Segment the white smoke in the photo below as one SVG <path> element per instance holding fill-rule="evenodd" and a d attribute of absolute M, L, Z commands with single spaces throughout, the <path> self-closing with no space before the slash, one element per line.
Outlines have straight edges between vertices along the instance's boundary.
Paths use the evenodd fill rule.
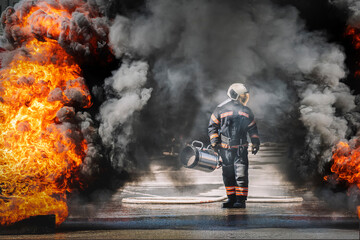
<path fill-rule="evenodd" d="M 348 87 L 339 81 L 347 75 L 344 63 L 345 56 L 341 47 L 328 42 L 324 34 L 320 32 L 309 32 L 296 9 L 290 6 L 279 6 L 269 1 L 208 1 L 204 0 L 192 1 L 184 1 L 150 0 L 146 2 L 146 14 L 135 14 L 130 17 L 118 16 L 111 21 L 104 16 L 105 7 L 104 0 L 78 1 L 37 1 L 39 8 L 28 18 L 31 28 L 18 28 L 21 14 L 26 14 L 33 4 L 31 0 L 23 0 L 13 8 L 8 8 L 2 15 L 5 37 L 10 45 L 15 48 L 27 38 L 43 36 L 54 39 L 71 54 L 92 61 L 88 56 L 101 56 L 101 52 L 109 45 L 117 58 L 124 58 L 119 70 L 113 73 L 113 76 L 105 81 L 105 102 L 101 105 L 98 117 L 100 124 L 99 133 L 103 143 L 110 149 L 113 167 L 120 169 L 125 166 L 125 156 L 129 144 L 135 140 L 133 128 L 137 113 L 141 111 L 150 98 L 152 90 L 146 86 L 154 85 L 152 112 L 154 118 L 159 114 L 167 113 L 163 121 L 169 125 L 159 123 L 156 127 L 159 133 L 167 132 L 177 135 L 184 134 L 188 137 L 194 137 L 206 131 L 206 123 L 213 108 L 217 105 L 231 83 L 246 79 L 244 83 L 249 87 L 251 95 L 250 106 L 261 123 L 271 129 L 276 129 L 287 123 L 290 129 L 293 121 L 301 121 L 306 131 L 305 138 L 307 150 L 296 159 L 307 159 L 321 174 L 323 165 L 331 159 L 331 149 L 337 141 L 346 137 L 349 117 L 343 116 L 354 107 L 354 99 Z M 83 97 L 80 89 L 56 89 L 49 94 L 49 101 L 72 99 L 65 104 L 77 104 L 84 105 L 88 99 Z M 352 10 L 352 20 L 358 17 L 358 2 L 349 0 L 335 0 L 336 4 L 345 4 Z M 60 32 L 43 26 L 36 20 L 51 18 L 60 26 Z M 58 115 L 61 122 L 77 115 L 70 109 L 63 109 Z M 51 16 L 46 11 L 48 5 L 68 12 L 58 16 Z M 148 62 L 133 60 L 139 58 L 149 59 L 151 66 L 150 73 Z M 147 79 L 150 74 L 153 81 L 151 85 Z M 84 79 L 80 78 L 74 81 L 84 83 Z M 289 138 L 280 136 L 276 139 Z"/>
<path fill-rule="evenodd" d="M 331 150 L 335 143 L 346 136 L 347 124 L 344 114 L 355 107 L 354 100 L 348 87 L 339 81 L 347 75 L 344 63 L 345 56 L 340 46 L 327 42 L 325 35 L 320 32 L 309 32 L 296 9 L 290 6 L 281 7 L 267 1 L 181 1 L 151 0 L 147 3 L 148 15 L 129 19 L 117 18 L 110 29 L 110 41 L 119 57 L 125 49 L 140 56 L 154 58 L 152 76 L 161 90 L 155 98 L 159 107 L 186 104 L 194 106 L 194 100 L 187 101 L 185 97 L 190 92 L 198 102 L 196 115 L 187 114 L 195 121 L 191 129 L 186 129 L 194 135 L 205 132 L 207 121 L 221 94 L 226 100 L 226 89 L 232 83 L 244 78 L 251 94 L 250 105 L 257 117 L 271 128 L 276 128 L 284 124 L 290 112 L 298 112 L 298 118 L 293 121 L 301 120 L 307 131 L 305 138 L 307 151 L 297 159 L 306 159 L 318 168 L 317 172 L 322 172 L 323 164 L 331 160 Z M 179 115 L 187 113 L 172 110 L 171 114 Z M 308 175 L 306 166 L 302 166 L 304 175 Z M 166 97 L 166 102 L 161 102 L 165 100 L 161 96 Z M 288 128 L 292 127 L 291 122 Z"/>
<path fill-rule="evenodd" d="M 99 132 L 104 144 L 111 149 L 110 155 L 112 166 L 116 169 L 120 170 L 125 169 L 130 170 L 133 163 L 131 163 L 129 159 L 126 158 L 127 149 L 127 145 L 135 139 L 132 128 L 134 113 L 141 110 L 150 98 L 152 89 L 144 87 L 147 81 L 148 63 L 141 61 L 136 61 L 124 60 L 121 65 L 120 69 L 114 72 L 112 77 L 105 80 L 105 84 L 104 86 L 108 95 L 114 95 L 104 102 L 100 108 L 100 113 L 98 117 L 100 122 Z"/>
<path fill-rule="evenodd" d="M 345 10 L 350 12 L 350 16 L 348 20 L 348 23 L 355 27 L 359 27 L 360 19 L 360 5 L 359 1 L 355 0 L 332 0 L 331 2 L 337 6 L 344 9 Z"/>
<path fill-rule="evenodd" d="M 89 143 L 82 169 L 83 174 L 91 176 L 104 157 L 97 141 L 101 141 L 110 155 L 112 167 L 120 171 L 125 170 L 130 171 L 135 164 L 127 155 L 130 144 L 138 140 L 133 127 L 140 119 L 138 113 L 146 107 L 150 109 L 147 116 L 155 126 L 144 123 L 142 129 L 148 142 L 160 142 L 162 136 L 172 134 L 176 137 L 196 138 L 200 135 L 206 135 L 206 128 L 211 112 L 218 103 L 226 99 L 226 90 L 230 84 L 243 79 L 250 90 L 250 106 L 260 124 L 260 134 L 275 128 L 276 138 L 285 141 L 297 137 L 296 132 L 301 130 L 294 128 L 300 121 L 305 131 L 304 138 L 305 144 L 294 159 L 303 177 L 322 173 L 324 164 L 330 161 L 332 147 L 340 140 L 348 137 L 349 133 L 359 128 L 357 113 L 349 113 L 355 106 L 350 90 L 341 80 L 346 77 L 343 48 L 328 42 L 324 33 L 308 31 L 297 10 L 290 6 L 279 6 L 270 1 L 232 0 L 217 1 L 197 0 L 147 0 L 145 14 L 134 14 L 129 17 L 119 15 L 111 21 L 104 16 L 106 0 L 57 0 L 23 0 L 13 8 L 8 8 L 2 15 L 4 34 L 1 44 L 8 49 L 18 48 L 26 39 L 46 37 L 57 40 L 66 51 L 81 60 L 89 61 L 100 56 L 109 46 L 116 57 L 122 61 L 119 69 L 101 86 L 97 86 L 92 90 L 100 95 L 103 87 L 105 100 L 100 107 L 97 119 L 100 125 L 98 130 L 89 113 L 76 112 L 76 106 L 86 106 L 90 100 L 80 93 L 83 89 L 69 88 L 76 84 L 85 85 L 85 80 L 80 78 L 69 81 L 70 85 L 63 89 L 58 88 L 49 93 L 48 101 L 61 101 L 67 105 L 57 113 L 57 123 L 51 126 L 65 132 L 67 128 L 74 130 L 71 139 L 80 142 L 82 137 Z M 48 5 L 68 12 L 53 19 L 60 27 L 60 33 L 39 24 L 38 19 L 54 18 L 45 12 Z M 360 17 L 360 4 L 354 0 L 333 0 L 335 4 L 345 6 L 351 10 L 350 24 L 357 25 Z M 22 28 L 20 22 L 35 2 L 41 7 L 28 18 L 31 28 Z M 23 78 L 18 84 L 32 84 L 32 78 Z M 18 127 L 23 131 L 27 131 L 28 125 L 24 123 Z M 283 127 L 286 131 L 277 131 Z M 148 104 L 150 97 L 152 105 Z"/>
<path fill-rule="evenodd" d="M 110 46 L 113 50 L 117 58 L 121 57 L 129 51 L 128 49 L 129 39 L 128 40 L 129 35 L 128 30 L 130 22 L 127 18 L 118 15 L 113 22 L 110 28 L 109 36 Z"/>

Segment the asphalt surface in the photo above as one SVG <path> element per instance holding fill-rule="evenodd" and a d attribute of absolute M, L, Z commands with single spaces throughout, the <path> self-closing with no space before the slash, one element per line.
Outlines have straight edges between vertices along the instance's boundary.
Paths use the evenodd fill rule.
<path fill-rule="evenodd" d="M 88 205 L 78 206 L 64 223 L 52 234 L 24 235 L 0 235 L 0 239 L 46 239 L 50 238 L 61 239 L 233 239 L 359 239 L 359 220 L 354 212 L 337 211 L 331 210 L 308 190 L 296 188 L 284 178 L 281 169 L 281 163 L 286 155 L 285 148 L 280 145 L 272 144 L 268 146 L 263 146 L 258 154 L 249 158 L 250 162 L 249 172 L 250 176 L 249 199 L 246 209 L 221 209 L 221 201 L 209 203 L 185 204 L 184 200 L 192 199 L 204 201 L 214 199 L 220 199 L 225 196 L 225 189 L 222 183 L 221 169 L 208 173 L 195 170 L 175 167 L 168 161 L 177 161 L 171 158 L 155 160 L 151 170 L 153 172 L 140 182 L 130 184 L 112 196 L 111 200 L 98 205 Z M 151 204 L 151 199 L 163 199 L 163 204 Z M 140 203 L 143 198 L 150 200 L 149 203 Z"/>

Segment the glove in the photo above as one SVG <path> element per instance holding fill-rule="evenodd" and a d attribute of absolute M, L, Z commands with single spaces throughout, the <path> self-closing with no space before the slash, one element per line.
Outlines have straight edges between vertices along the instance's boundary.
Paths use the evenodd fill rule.
<path fill-rule="evenodd" d="M 217 169 L 221 168 L 223 164 L 222 158 L 220 156 L 219 159 L 218 166 L 215 168 Z"/>
<path fill-rule="evenodd" d="M 259 150 L 260 146 L 259 148 L 259 145 L 253 144 L 252 147 L 252 154 L 256 155 L 256 154 Z"/>
<path fill-rule="evenodd" d="M 214 152 L 218 153 L 218 152 L 220 148 L 220 144 L 217 143 L 213 143 L 211 146 L 214 151 Z"/>

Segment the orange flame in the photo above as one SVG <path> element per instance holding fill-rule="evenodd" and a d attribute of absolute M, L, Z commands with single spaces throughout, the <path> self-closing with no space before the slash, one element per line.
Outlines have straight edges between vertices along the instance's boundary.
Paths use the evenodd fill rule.
<path fill-rule="evenodd" d="M 337 175 L 334 176 L 336 180 L 342 180 L 347 182 L 351 184 L 355 184 L 360 190 L 360 146 L 351 147 L 348 143 L 344 142 L 339 142 L 337 145 L 332 157 L 333 157 L 334 162 L 331 167 L 331 171 Z M 358 205 L 357 210 L 360 219 L 360 207 Z M 327 180 L 330 178 L 327 176 L 323 179 Z"/>
<path fill-rule="evenodd" d="M 351 148 L 347 143 L 341 142 L 337 145 L 337 149 L 333 155 L 334 163 L 331 169 L 332 172 L 338 174 L 338 178 L 346 181 L 352 184 L 356 184 L 359 189 L 360 189 L 360 147 Z M 358 27 L 348 26 L 345 31 L 345 35 L 352 37 L 352 43 L 355 50 L 360 50 L 360 30 Z M 355 70 L 355 77 L 360 77 L 360 70 Z M 357 212 L 360 220 L 360 206 L 357 207 Z"/>
<path fill-rule="evenodd" d="M 66 194 L 73 191 L 75 186 L 81 186 L 82 184 L 79 178 L 79 169 L 87 147 L 86 141 L 76 142 L 72 137 L 73 131 L 63 129 L 57 122 L 56 113 L 66 105 L 73 104 L 72 100 L 66 92 L 75 91 L 83 96 L 80 107 L 91 107 L 91 98 L 89 92 L 83 81 L 79 80 L 81 69 L 67 53 L 60 46 L 57 41 L 44 37 L 42 42 L 32 37 L 23 43 L 23 51 L 18 51 L 9 65 L 0 71 L 0 183 L 0 225 L 8 225 L 31 216 L 52 214 L 56 215 L 56 224 L 62 223 L 68 215 L 67 198 Z M 58 15 L 66 16 L 66 12 L 55 9 L 51 9 L 48 5 L 47 13 L 52 12 L 55 17 L 51 18 L 45 18 L 39 17 L 37 27 L 51 27 L 51 35 L 58 35 L 60 26 L 52 22 Z M 27 18 L 32 14 L 28 14 L 23 21 L 26 25 Z M 31 11 L 36 11 L 38 7 L 34 6 Z M 57 93 L 55 99 L 51 96 Z"/>
<path fill-rule="evenodd" d="M 355 49 L 358 50 L 360 49 L 360 29 L 350 26 L 348 26 L 345 32 L 345 35 L 348 36 L 352 37 L 352 43 Z M 358 77 L 360 76 L 360 70 L 356 70 L 358 71 L 355 71 L 355 76 Z"/>
<path fill-rule="evenodd" d="M 360 189 L 360 147 L 354 148 L 350 147 L 348 143 L 343 142 L 339 142 L 336 147 L 335 151 L 333 154 L 333 158 L 334 162 L 331 168 L 331 171 L 337 174 L 339 180 L 344 180 L 351 184 L 356 184 Z"/>

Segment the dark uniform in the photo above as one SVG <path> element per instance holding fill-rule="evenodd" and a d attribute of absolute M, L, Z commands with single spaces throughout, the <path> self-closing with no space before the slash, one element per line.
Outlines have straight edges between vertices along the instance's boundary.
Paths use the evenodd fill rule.
<path fill-rule="evenodd" d="M 229 199 L 234 198 L 244 201 L 247 199 L 248 193 L 248 151 L 247 132 L 249 134 L 252 144 L 258 146 L 260 145 L 260 141 L 257 128 L 252 111 L 247 107 L 243 105 L 238 101 L 229 99 L 217 106 L 217 107 L 211 117 L 208 129 L 208 133 L 210 138 L 211 144 L 220 146 L 219 153 L 223 162 L 223 179 Z"/>

